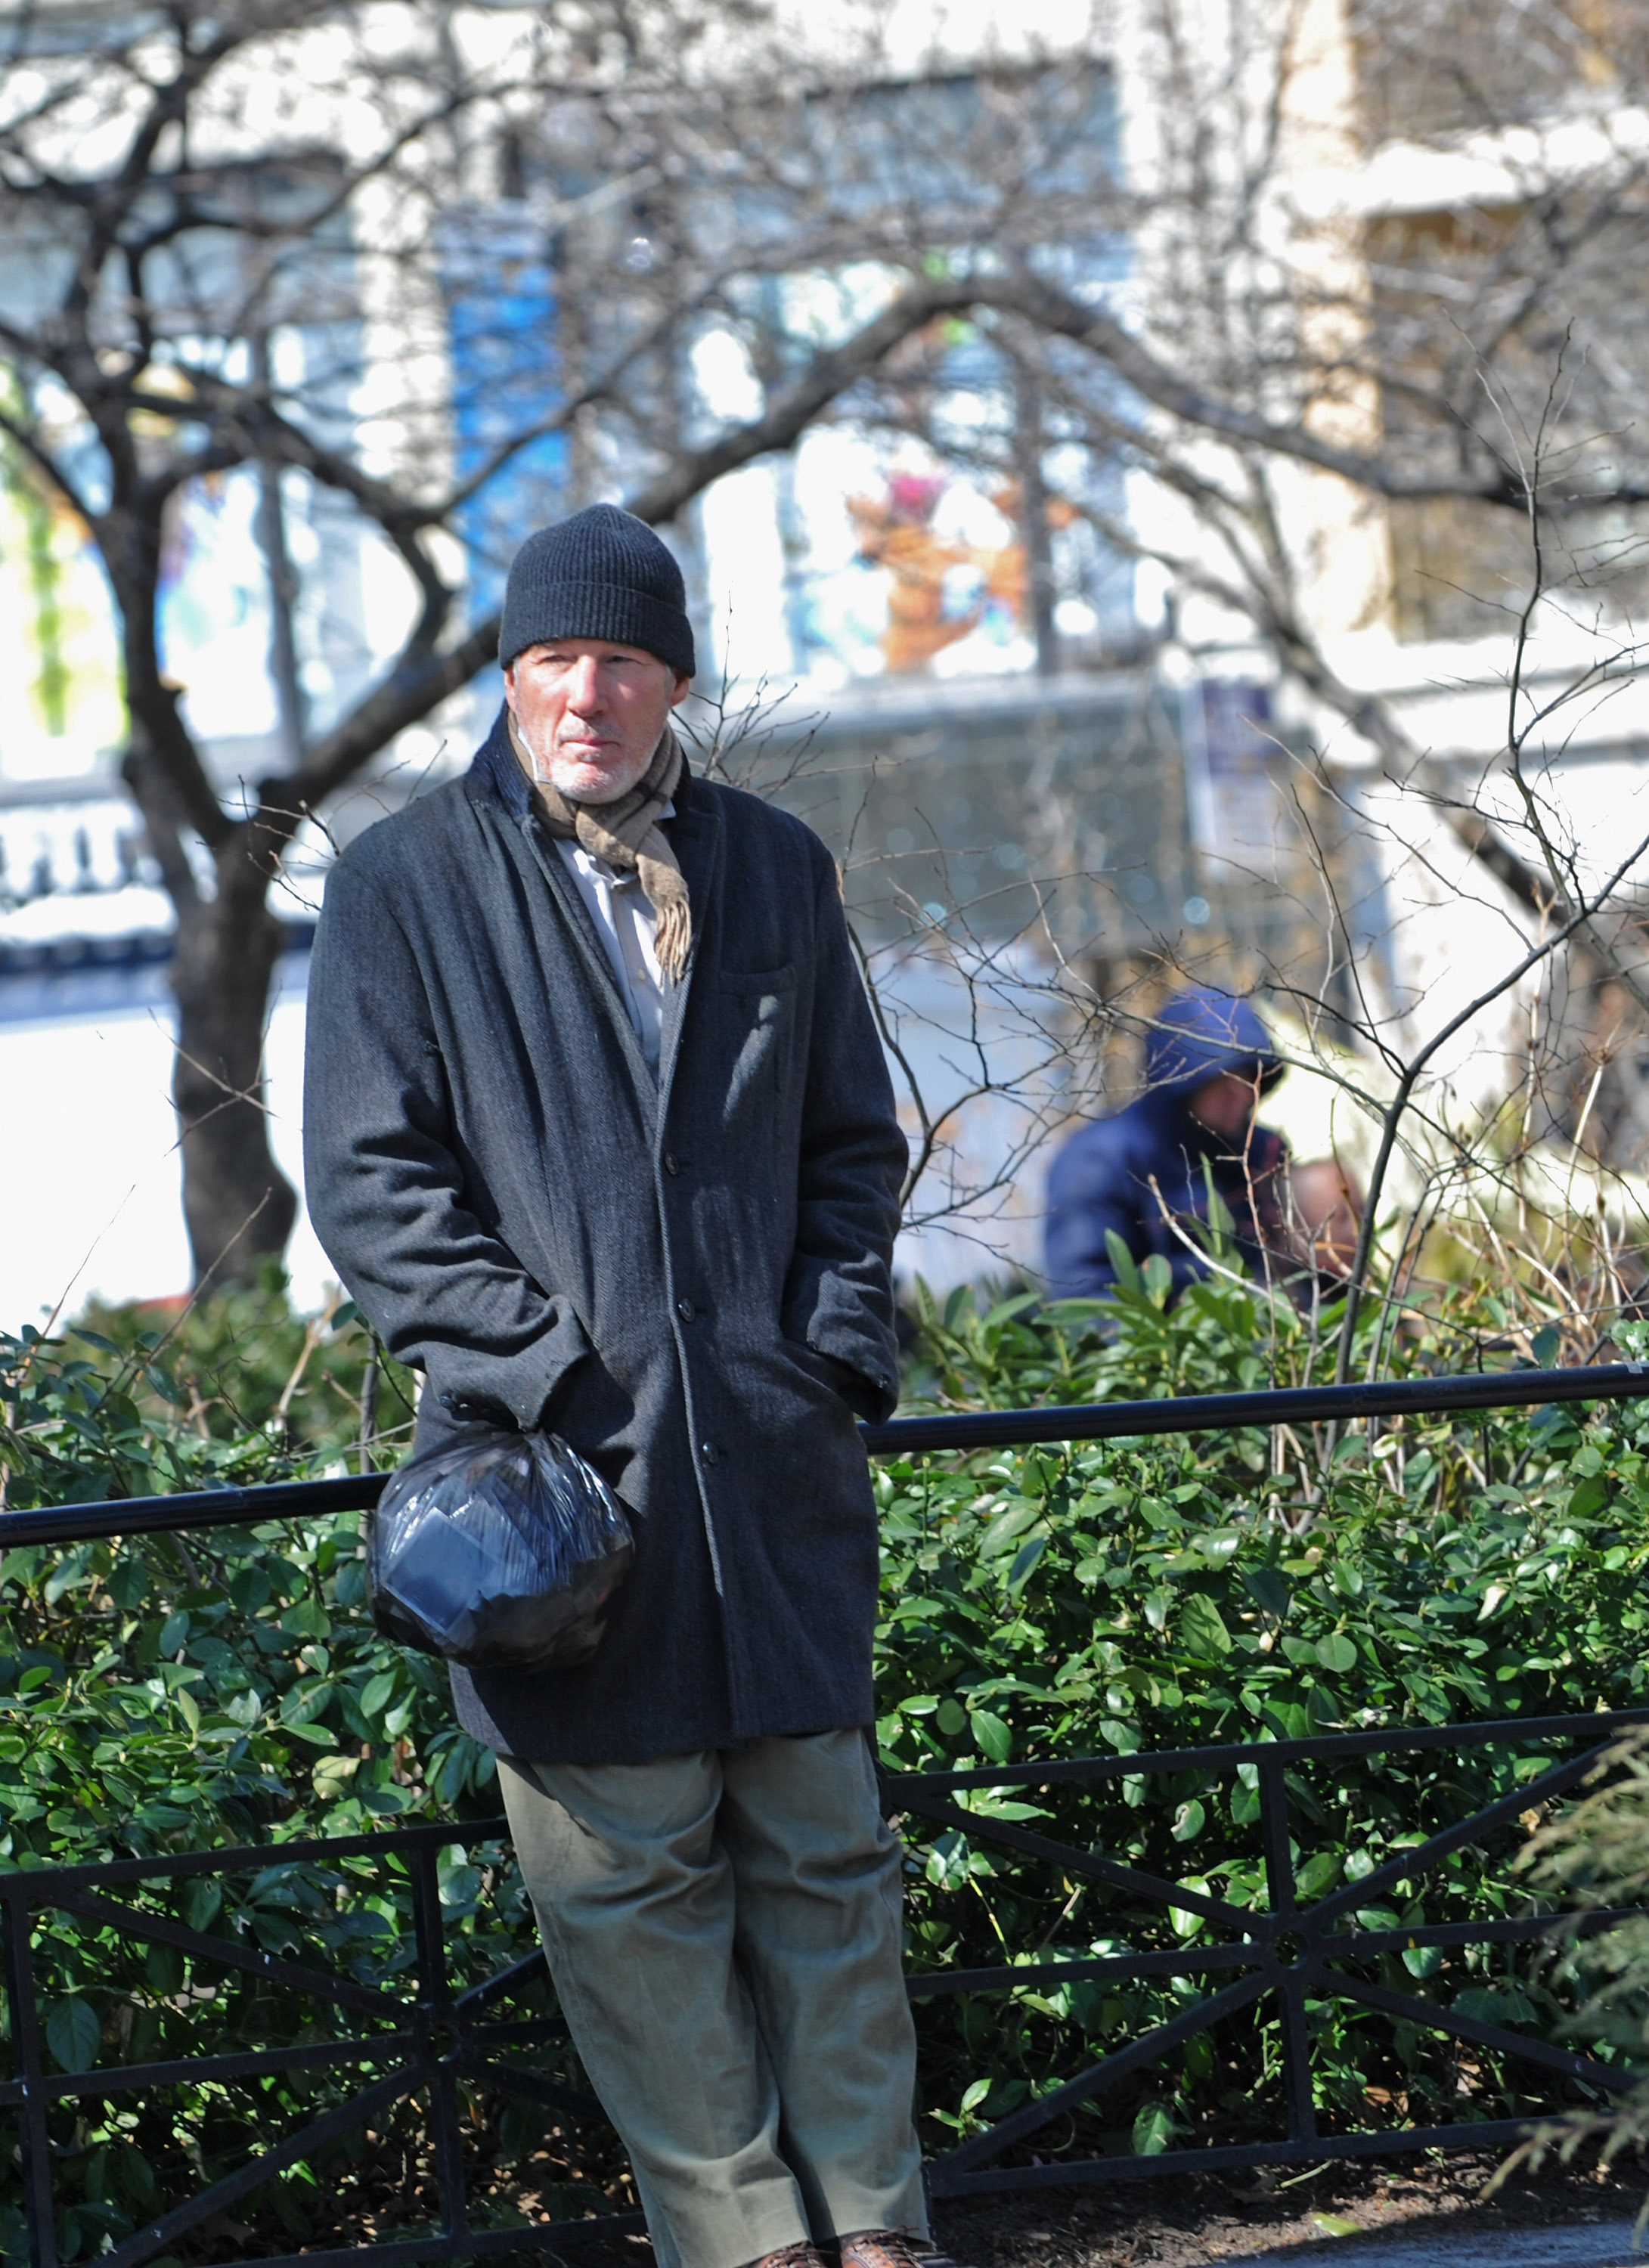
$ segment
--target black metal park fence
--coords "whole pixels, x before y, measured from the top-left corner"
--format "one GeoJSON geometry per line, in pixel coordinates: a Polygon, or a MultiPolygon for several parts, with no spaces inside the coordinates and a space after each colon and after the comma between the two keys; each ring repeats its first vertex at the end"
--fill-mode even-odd
{"type": "MultiPolygon", "coordinates": [[[[930,2162],[935,2197],[1504,2144],[1528,2131],[1528,2117],[1320,2132],[1313,2080],[1311,2006],[1331,1998],[1604,2096],[1632,2086],[1637,2074],[1484,2017],[1402,1992],[1369,1972],[1389,1953],[1535,1944],[1554,1925],[1524,1894],[1520,1913],[1398,1927],[1366,1926],[1367,1914],[1396,1883],[1442,1878],[1451,1859],[1577,1786],[1646,1710],[1439,1727],[1390,1727],[1307,1738],[894,1776],[883,1782],[887,1810],[1047,1867],[1055,1884],[1094,1883],[1198,1928],[1193,1943],[911,1975],[911,1996],[1042,1993],[1061,1984],[1204,1979],[1202,1990],[1174,2013],[930,2162]],[[1264,1905],[1239,1904],[973,1804],[1006,1792],[1100,1790],[1123,1778],[1189,1773],[1242,1774],[1257,1794],[1264,1905]],[[1270,2003],[1281,2036],[1283,2132],[1260,2140],[1039,2162],[1030,2145],[1056,2124],[1218,2027],[1270,2003]],[[1505,1756],[1556,1751],[1504,1793],[1324,1896],[1304,1894],[1292,1831],[1301,1771],[1338,1760],[1419,1754],[1505,1756]]],[[[519,2059],[567,2036],[556,2014],[508,2012],[542,1999],[543,1957],[534,1948],[467,1987],[454,1975],[436,1866],[442,1847],[504,1837],[499,1820],[0,1874],[0,1916],[12,2072],[0,2084],[0,2109],[13,2121],[30,2268],[58,2268],[58,2158],[49,2121],[60,2104],[107,2102],[181,2086],[211,2090],[316,2071],[357,2073],[356,2090],[276,2141],[248,2131],[244,2161],[99,2254],[99,2268],[134,2268],[199,2242],[253,2191],[416,2096],[426,2105],[439,2220],[420,2233],[286,2256],[269,2268],[345,2268],[544,2251],[639,2229],[640,2216],[607,2213],[504,2228],[476,2220],[467,2194],[463,2101],[475,2088],[539,2106],[573,2124],[602,2118],[593,2098],[519,2059]],[[36,1970],[38,1926],[49,1915],[56,1925],[173,1951],[198,1976],[237,1973],[298,1997],[314,2012],[296,2043],[254,2049],[226,2038],[211,2055],[64,2068],[45,2035],[36,1970]],[[290,1957],[177,1918],[169,1886],[365,1867],[404,1882],[413,1918],[411,1958],[384,1983],[290,1957]]],[[[1649,1395],[1649,1365],[1633,1364],[906,1419],[863,1431],[873,1455],[1418,1415],[1649,1395]]],[[[368,1476],[0,1514],[0,1550],[368,1509],[383,1478],[368,1476]]],[[[1621,1918],[1589,1915],[1588,1931],[1621,1918]]]]}

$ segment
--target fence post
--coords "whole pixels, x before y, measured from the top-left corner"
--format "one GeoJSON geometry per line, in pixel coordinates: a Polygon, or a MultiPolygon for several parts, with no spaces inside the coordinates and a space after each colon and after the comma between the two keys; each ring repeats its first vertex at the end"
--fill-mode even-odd
{"type": "Polygon", "coordinates": [[[1309,2039],[1305,2017],[1303,1981],[1289,1963],[1282,1963],[1277,1944],[1298,1916],[1293,1862],[1289,1830],[1285,1768],[1281,1759],[1262,1759],[1258,1767],[1269,1909],[1272,1918],[1274,1954],[1279,1962],[1277,1992],[1281,2025],[1284,2078],[1292,2140],[1301,2143],[1314,2139],[1317,2132],[1311,2072],[1309,2039]]]}
{"type": "Polygon", "coordinates": [[[18,2107],[30,2268],[57,2268],[54,2198],[40,2035],[32,1969],[32,1918],[23,1883],[7,1886],[0,1920],[14,2058],[23,2099],[18,2107]]]}
{"type": "Polygon", "coordinates": [[[467,2231],[467,2186],[456,2084],[450,2055],[442,2053],[439,2034],[453,2022],[453,2008],[447,1973],[435,1845],[423,1840],[409,1853],[409,1871],[419,1969],[422,2013],[428,2029],[426,2045],[434,2151],[443,2237],[460,2249],[467,2231]]]}

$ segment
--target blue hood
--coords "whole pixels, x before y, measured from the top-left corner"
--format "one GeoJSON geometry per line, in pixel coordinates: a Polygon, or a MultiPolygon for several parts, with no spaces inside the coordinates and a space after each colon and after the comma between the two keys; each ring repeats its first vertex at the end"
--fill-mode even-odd
{"type": "Polygon", "coordinates": [[[1250,1077],[1258,1070],[1263,1087],[1272,1086],[1283,1073],[1267,1030],[1249,1002],[1211,988],[1195,988],[1174,995],[1161,1007],[1145,1041],[1146,1087],[1150,1094],[1183,1098],[1209,1079],[1232,1070],[1250,1077]]]}

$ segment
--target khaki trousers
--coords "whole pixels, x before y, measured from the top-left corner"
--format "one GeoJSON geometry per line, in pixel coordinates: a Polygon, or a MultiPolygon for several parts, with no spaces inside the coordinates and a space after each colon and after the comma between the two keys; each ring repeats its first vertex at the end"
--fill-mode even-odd
{"type": "Polygon", "coordinates": [[[927,2235],[913,2107],[916,2043],[901,1971],[901,1848],[880,1816],[869,1749],[858,1730],[667,1756],[640,1765],[579,1766],[499,1758],[504,1802],[563,2012],[589,2077],[629,2152],[660,2268],[737,2268],[793,2242],[883,2228],[927,2235]]]}

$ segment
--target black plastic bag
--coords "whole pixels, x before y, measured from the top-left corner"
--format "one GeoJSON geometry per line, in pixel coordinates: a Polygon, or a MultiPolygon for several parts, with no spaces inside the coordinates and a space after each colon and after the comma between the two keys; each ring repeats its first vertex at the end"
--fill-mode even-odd
{"type": "Polygon", "coordinates": [[[635,1544],[626,1513],[598,1474],[556,1435],[477,1425],[466,1427],[438,1451],[410,1461],[388,1481],[368,1529],[368,1578],[373,1619],[386,1637],[465,1667],[541,1670],[578,1664],[593,1655],[604,1631],[604,1610],[631,1565],[635,1544]]]}

